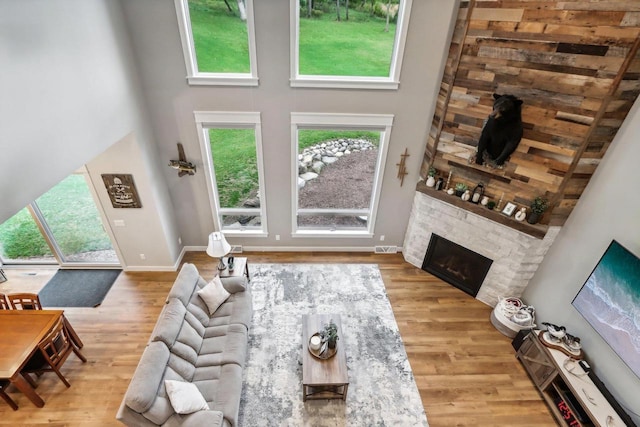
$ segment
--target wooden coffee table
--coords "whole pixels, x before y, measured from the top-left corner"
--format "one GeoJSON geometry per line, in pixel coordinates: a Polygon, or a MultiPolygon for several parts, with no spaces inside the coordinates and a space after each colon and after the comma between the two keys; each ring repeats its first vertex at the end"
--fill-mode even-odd
{"type": "Polygon", "coordinates": [[[310,399],[339,399],[346,400],[347,392],[349,384],[347,370],[344,338],[342,332],[340,314],[316,314],[314,315],[303,315],[302,322],[303,401],[310,399]],[[336,324],[339,337],[336,354],[328,359],[320,359],[310,353],[308,348],[309,338],[332,320],[336,324]]]}

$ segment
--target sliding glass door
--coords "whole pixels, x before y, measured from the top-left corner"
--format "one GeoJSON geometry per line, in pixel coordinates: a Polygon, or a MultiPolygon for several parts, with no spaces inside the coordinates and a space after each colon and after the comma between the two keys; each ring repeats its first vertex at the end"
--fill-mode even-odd
{"type": "Polygon", "coordinates": [[[28,263],[43,264],[55,264],[57,261],[46,240],[41,233],[37,223],[35,222],[28,206],[24,208],[12,217],[0,225],[0,259],[3,264],[24,264],[28,263]]]}
{"type": "Polygon", "coordinates": [[[58,263],[62,265],[77,264],[106,264],[115,265],[119,264],[118,258],[104,227],[84,175],[79,173],[69,176],[0,226],[0,258],[3,264],[14,264],[35,263],[39,264],[58,263]]]}

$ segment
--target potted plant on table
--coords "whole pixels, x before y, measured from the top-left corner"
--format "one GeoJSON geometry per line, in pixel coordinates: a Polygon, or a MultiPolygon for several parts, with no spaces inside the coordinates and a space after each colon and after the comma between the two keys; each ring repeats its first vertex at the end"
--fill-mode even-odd
{"type": "Polygon", "coordinates": [[[527,219],[527,222],[531,224],[536,224],[540,218],[549,206],[549,200],[541,196],[537,196],[532,202],[530,206],[531,208],[531,213],[527,219]]]}
{"type": "Polygon", "coordinates": [[[329,349],[334,349],[336,346],[338,338],[339,339],[337,331],[337,327],[335,323],[331,320],[329,324],[325,325],[323,331],[321,331],[322,341],[327,343],[329,349]]]}

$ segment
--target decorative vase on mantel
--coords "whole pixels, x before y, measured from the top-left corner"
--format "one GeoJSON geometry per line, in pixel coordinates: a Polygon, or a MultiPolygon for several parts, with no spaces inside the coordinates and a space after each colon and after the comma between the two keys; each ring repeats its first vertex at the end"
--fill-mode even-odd
{"type": "Polygon", "coordinates": [[[430,167],[428,171],[428,177],[426,181],[426,185],[429,187],[434,187],[436,182],[435,177],[437,171],[436,170],[434,167],[430,167]]]}

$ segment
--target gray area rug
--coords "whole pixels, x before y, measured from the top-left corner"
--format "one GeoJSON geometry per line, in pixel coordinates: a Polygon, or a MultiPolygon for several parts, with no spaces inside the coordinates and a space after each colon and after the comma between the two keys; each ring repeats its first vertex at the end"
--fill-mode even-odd
{"type": "Polygon", "coordinates": [[[70,269],[66,270],[58,270],[38,294],[40,301],[44,308],[53,307],[95,307],[100,305],[121,271],[120,269],[70,269]]]}
{"type": "Polygon", "coordinates": [[[370,264],[254,264],[250,266],[254,310],[252,327],[249,333],[249,352],[246,366],[243,372],[244,382],[238,423],[244,427],[282,426],[428,426],[425,413],[378,267],[370,264]],[[345,346],[350,384],[346,400],[318,400],[303,402],[301,354],[302,315],[316,313],[340,313],[343,333],[338,344],[345,346]]]}

